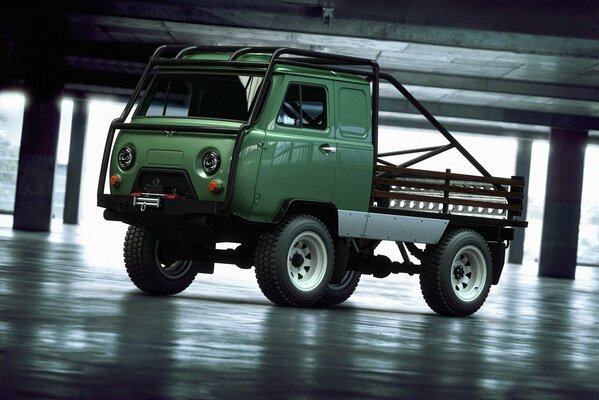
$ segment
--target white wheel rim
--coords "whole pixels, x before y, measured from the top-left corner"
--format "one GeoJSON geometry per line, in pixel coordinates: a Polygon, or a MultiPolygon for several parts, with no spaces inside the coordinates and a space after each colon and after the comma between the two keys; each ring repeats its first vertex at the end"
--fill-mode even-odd
{"type": "Polygon", "coordinates": [[[325,275],[328,260],[326,246],[322,238],[315,232],[311,231],[307,231],[299,234],[293,241],[290,247],[287,258],[287,269],[290,280],[293,286],[301,291],[308,292],[314,289],[320,285],[325,275]]]}
{"type": "Polygon", "coordinates": [[[487,262],[481,250],[477,246],[469,245],[460,249],[453,260],[451,268],[451,283],[453,291],[458,298],[466,303],[474,300],[482,293],[487,276],[487,262]]]}

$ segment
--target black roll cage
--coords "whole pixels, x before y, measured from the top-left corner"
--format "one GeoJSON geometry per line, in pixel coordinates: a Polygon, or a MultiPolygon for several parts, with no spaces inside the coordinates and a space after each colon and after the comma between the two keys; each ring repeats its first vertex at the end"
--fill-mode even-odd
{"type": "MultiPolygon", "coordinates": [[[[236,138],[229,173],[229,183],[226,190],[225,202],[219,207],[221,214],[229,209],[232,200],[239,157],[244,134],[255,125],[266,100],[276,66],[282,64],[352,74],[365,77],[372,85],[372,140],[374,148],[374,163],[392,164],[378,157],[400,154],[425,153],[400,165],[407,167],[453,148],[457,149],[485,178],[492,176],[402,84],[391,75],[379,71],[379,66],[376,61],[360,58],[285,47],[215,47],[171,45],[163,45],[158,48],[151,57],[120,117],[113,120],[110,125],[104,149],[97,191],[98,206],[102,204],[105,197],[104,188],[106,181],[109,160],[116,130],[120,129],[181,131],[228,134],[235,134],[236,138]],[[249,119],[238,128],[217,128],[198,125],[194,126],[185,125],[128,123],[125,122],[155,66],[204,66],[246,68],[266,68],[262,84],[250,113],[249,119]],[[377,154],[378,134],[379,84],[381,80],[389,82],[393,86],[449,141],[448,145],[416,149],[399,152],[377,154]],[[186,59],[182,57],[203,53],[232,53],[227,61],[186,59]],[[271,54],[270,61],[266,63],[238,61],[240,57],[248,54],[271,54]]],[[[499,184],[497,190],[505,190],[499,184]]]]}

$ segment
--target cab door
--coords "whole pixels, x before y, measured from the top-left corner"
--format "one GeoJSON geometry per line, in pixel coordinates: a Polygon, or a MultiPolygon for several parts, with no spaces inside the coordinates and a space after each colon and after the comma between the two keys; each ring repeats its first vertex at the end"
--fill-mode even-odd
{"type": "Polygon", "coordinates": [[[335,82],[336,114],[337,168],[334,195],[334,202],[339,210],[368,211],[372,184],[374,156],[374,147],[372,141],[372,131],[371,127],[372,109],[369,85],[346,82],[335,82]]]}
{"type": "Polygon", "coordinates": [[[256,188],[253,215],[257,220],[273,220],[288,200],[302,200],[331,203],[333,199],[337,152],[331,104],[332,83],[312,78],[285,75],[274,81],[270,101],[270,120],[267,124],[256,188]]]}

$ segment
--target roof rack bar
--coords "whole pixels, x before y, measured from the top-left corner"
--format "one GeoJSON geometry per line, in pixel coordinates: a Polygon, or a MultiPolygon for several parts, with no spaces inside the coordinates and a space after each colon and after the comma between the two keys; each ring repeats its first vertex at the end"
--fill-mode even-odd
{"type": "Polygon", "coordinates": [[[367,59],[349,56],[329,54],[325,53],[308,50],[288,48],[280,48],[273,53],[273,60],[280,60],[282,55],[287,54],[292,55],[296,55],[308,57],[315,57],[321,60],[331,60],[333,64],[340,61],[356,65],[364,65],[374,67],[375,63],[377,65],[376,61],[367,59]]]}
{"type": "Polygon", "coordinates": [[[197,49],[198,46],[190,46],[181,50],[175,57],[175,59],[178,59],[190,52],[196,49],[197,49]]]}
{"type": "Polygon", "coordinates": [[[186,45],[163,45],[159,47],[158,47],[151,57],[150,60],[152,60],[156,59],[162,55],[163,54],[169,51],[175,51],[179,52],[188,47],[190,47],[186,45]]]}
{"type": "Polygon", "coordinates": [[[250,50],[251,52],[251,47],[245,47],[238,50],[231,54],[229,61],[235,61],[239,56],[248,53],[250,50]]]}
{"type": "Polygon", "coordinates": [[[305,67],[330,71],[341,72],[350,74],[361,75],[369,77],[374,77],[374,72],[364,71],[359,70],[350,68],[340,67],[334,65],[328,64],[313,64],[309,62],[297,61],[293,61],[286,59],[281,59],[277,64],[282,64],[303,67],[305,67]]]}
{"type": "Polygon", "coordinates": [[[338,65],[342,64],[351,65],[363,65],[371,67],[377,62],[368,59],[341,55],[335,55],[309,50],[280,47],[244,47],[237,48],[231,56],[229,60],[234,61],[243,55],[253,53],[260,54],[269,53],[277,57],[271,57],[271,61],[283,62],[288,60],[281,57],[284,55],[297,55],[303,57],[302,59],[293,59],[293,61],[303,61],[311,65],[316,64],[329,64],[338,65]]]}
{"type": "MultiPolygon", "coordinates": [[[[333,62],[329,59],[323,59],[315,57],[309,57],[303,56],[305,57],[287,57],[280,59],[285,61],[289,60],[296,61],[300,61],[309,62],[310,64],[321,65],[359,65],[354,62],[343,61],[341,60],[337,60],[333,62]]],[[[369,65],[364,65],[364,67],[372,67],[369,65]]]]}
{"type": "Polygon", "coordinates": [[[241,48],[238,46],[188,46],[181,51],[176,55],[175,59],[181,59],[183,56],[200,53],[201,52],[220,53],[224,53],[235,52],[241,48]]]}
{"type": "Polygon", "coordinates": [[[157,60],[152,60],[153,65],[179,65],[183,66],[192,65],[202,65],[219,67],[220,66],[243,67],[264,68],[268,67],[268,63],[246,62],[242,62],[236,61],[236,62],[217,60],[188,59],[187,59],[161,59],[157,60]]]}
{"type": "Polygon", "coordinates": [[[245,47],[237,50],[231,55],[229,59],[230,61],[234,61],[236,60],[243,55],[253,53],[258,53],[262,54],[267,53],[274,53],[280,47],[245,47]]]}

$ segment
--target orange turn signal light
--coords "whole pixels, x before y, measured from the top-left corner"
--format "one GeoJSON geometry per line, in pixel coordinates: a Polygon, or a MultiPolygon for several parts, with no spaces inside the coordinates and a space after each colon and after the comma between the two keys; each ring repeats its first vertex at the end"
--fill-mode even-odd
{"type": "Polygon", "coordinates": [[[112,186],[117,187],[119,186],[121,182],[121,178],[120,176],[115,174],[110,177],[110,185],[112,186]]]}
{"type": "Polygon", "coordinates": [[[218,179],[213,179],[215,180],[211,180],[208,185],[208,190],[213,193],[216,194],[221,193],[223,190],[224,186],[222,182],[218,179]]]}

